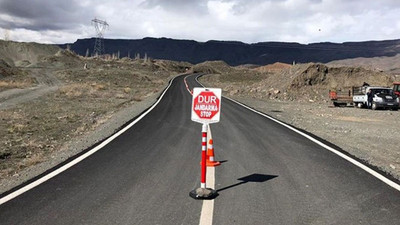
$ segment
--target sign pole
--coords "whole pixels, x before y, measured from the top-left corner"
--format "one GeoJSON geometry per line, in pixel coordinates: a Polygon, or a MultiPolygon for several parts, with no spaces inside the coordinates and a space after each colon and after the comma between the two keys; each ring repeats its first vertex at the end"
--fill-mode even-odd
{"type": "Polygon", "coordinates": [[[213,199],[218,196],[217,191],[206,187],[207,157],[207,141],[208,125],[211,123],[215,123],[219,122],[220,118],[221,96],[221,89],[213,88],[194,88],[193,91],[192,108],[192,112],[191,119],[196,122],[202,123],[202,145],[201,152],[202,150],[201,159],[201,169],[200,188],[193,190],[189,193],[189,196],[195,199],[213,199]]]}
{"type": "Polygon", "coordinates": [[[207,124],[205,123],[203,123],[202,128],[202,156],[201,173],[201,188],[206,188],[206,160],[207,142],[207,124]]]}
{"type": "Polygon", "coordinates": [[[206,161],[207,141],[207,130],[208,124],[203,122],[202,127],[202,155],[201,176],[201,181],[200,188],[193,190],[189,193],[189,196],[195,199],[213,199],[218,196],[218,194],[215,189],[207,188],[206,185],[206,161]]]}

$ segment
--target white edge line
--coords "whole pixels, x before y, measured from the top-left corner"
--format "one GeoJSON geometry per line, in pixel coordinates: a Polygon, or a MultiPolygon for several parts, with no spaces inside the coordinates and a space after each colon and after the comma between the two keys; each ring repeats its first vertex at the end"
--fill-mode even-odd
{"type": "Polygon", "coordinates": [[[75,165],[96,152],[105,146],[113,140],[119,136],[138,122],[144,117],[152,110],[156,107],[161,100],[172,84],[174,80],[179,75],[170,80],[169,85],[165,89],[158,99],[148,110],[143,113],[136,119],[116,133],[111,136],[89,151],[68,163],[48,174],[44,176],[9,194],[0,199],[0,205],[1,205],[22,194],[28,191],[50,179],[54,177],[75,165]]]}
{"type": "MultiPolygon", "coordinates": [[[[328,150],[348,161],[367,172],[383,182],[390,186],[398,191],[400,191],[400,185],[392,181],[381,174],[377,172],[360,162],[352,158],[333,148],[310,136],[300,131],[295,128],[288,125],[280,121],[261,112],[247,106],[235,100],[225,96],[222,96],[241,106],[262,116],[267,118],[287,128],[299,134],[315,143],[328,150]]],[[[196,81],[200,84],[202,85],[200,81],[198,81],[198,77],[203,76],[201,75],[200,75],[196,77],[196,81]]]]}
{"type": "Polygon", "coordinates": [[[200,77],[204,75],[205,74],[201,74],[196,76],[195,81],[199,83],[201,86],[206,87],[197,79],[200,77]]]}
{"type": "Polygon", "coordinates": [[[380,180],[398,191],[400,191],[400,185],[392,181],[381,174],[375,171],[367,166],[352,158],[333,148],[310,136],[284,123],[276,119],[256,110],[249,107],[235,100],[225,96],[224,97],[241,106],[248,109],[277,123],[297,133],[310,140],[324,148],[334,153],[348,161],[367,172],[380,180]]]}

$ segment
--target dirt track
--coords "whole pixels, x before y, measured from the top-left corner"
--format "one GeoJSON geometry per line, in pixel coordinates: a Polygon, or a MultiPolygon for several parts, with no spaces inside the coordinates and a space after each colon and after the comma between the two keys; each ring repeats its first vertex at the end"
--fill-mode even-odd
{"type": "Polygon", "coordinates": [[[17,104],[21,104],[32,100],[49,93],[57,90],[63,83],[53,75],[54,71],[46,69],[30,69],[29,72],[31,77],[37,81],[37,86],[25,89],[11,89],[1,92],[0,93],[0,110],[5,109],[11,108],[17,105],[17,104]]]}

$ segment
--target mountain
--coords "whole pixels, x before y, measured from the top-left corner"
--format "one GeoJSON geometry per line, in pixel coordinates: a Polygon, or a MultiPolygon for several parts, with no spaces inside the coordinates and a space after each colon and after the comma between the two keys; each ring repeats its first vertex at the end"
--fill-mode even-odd
{"type": "MultiPolygon", "coordinates": [[[[120,57],[125,57],[129,55],[133,58],[137,52],[143,57],[146,53],[150,58],[161,59],[165,59],[177,61],[185,61],[196,64],[204,61],[217,60],[222,60],[231,65],[254,64],[262,65],[269,64],[276,62],[291,63],[294,61],[303,63],[308,62],[319,62],[326,63],[335,60],[362,57],[367,58],[385,56],[393,56],[400,53],[400,40],[354,42],[336,43],[325,42],[321,43],[304,44],[279,42],[264,42],[249,44],[232,41],[216,41],[198,42],[191,40],[180,40],[164,38],[145,38],[136,40],[112,39],[104,39],[105,50],[107,54],[111,54],[120,52],[120,57]]],[[[88,39],[78,39],[75,43],[59,45],[64,49],[68,46],[79,55],[85,55],[88,49],[91,54],[95,43],[95,38],[88,39]]]]}

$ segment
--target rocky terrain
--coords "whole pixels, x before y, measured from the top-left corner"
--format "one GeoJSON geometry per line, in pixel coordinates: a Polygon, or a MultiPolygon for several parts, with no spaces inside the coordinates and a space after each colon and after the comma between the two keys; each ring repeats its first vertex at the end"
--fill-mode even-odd
{"type": "Polygon", "coordinates": [[[337,67],[343,66],[358,67],[362,67],[370,69],[370,70],[381,71],[395,75],[399,75],[400,73],[400,54],[390,57],[375,57],[371,58],[359,57],[353,59],[349,59],[337,60],[329,62],[327,65],[337,67]]]}
{"type": "Polygon", "coordinates": [[[294,100],[304,102],[315,102],[320,101],[325,102],[329,102],[329,90],[345,91],[350,89],[354,86],[360,86],[365,82],[378,86],[382,86],[391,87],[395,76],[381,71],[369,70],[362,67],[330,67],[324,64],[318,63],[313,63],[279,66],[270,66],[252,69],[246,69],[242,67],[231,67],[220,60],[198,64],[193,67],[193,71],[198,72],[202,72],[215,75],[207,78],[207,82],[215,84],[219,86],[227,93],[231,95],[246,96],[254,97],[260,99],[294,100]],[[268,69],[275,67],[274,70],[268,69]]]}
{"type": "Polygon", "coordinates": [[[89,58],[81,57],[68,50],[63,50],[55,46],[0,41],[0,107],[0,193],[5,191],[16,185],[41,173],[110,135],[121,126],[148,107],[165,87],[170,79],[180,73],[184,72],[190,64],[174,62],[165,60],[123,59],[113,59],[89,58]]]}
{"type": "MultiPolygon", "coordinates": [[[[241,68],[230,67],[222,62],[207,62],[193,67],[198,72],[214,73],[200,77],[200,81],[210,87],[221,87],[224,95],[230,97],[267,114],[284,122],[313,134],[335,145],[342,150],[374,167],[379,168],[382,172],[395,179],[400,180],[400,154],[398,144],[398,128],[400,124],[400,115],[399,111],[359,109],[351,106],[345,107],[333,107],[328,97],[328,89],[344,90],[353,86],[359,86],[366,82],[375,85],[392,87],[392,83],[397,77],[392,74],[360,67],[333,67],[322,64],[309,63],[292,66],[279,66],[282,70],[253,69],[246,71],[241,68]]],[[[277,68],[277,65],[271,65],[267,67],[277,68]]]]}

